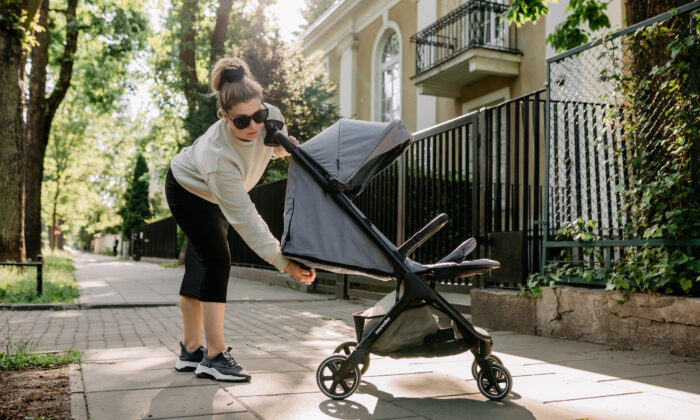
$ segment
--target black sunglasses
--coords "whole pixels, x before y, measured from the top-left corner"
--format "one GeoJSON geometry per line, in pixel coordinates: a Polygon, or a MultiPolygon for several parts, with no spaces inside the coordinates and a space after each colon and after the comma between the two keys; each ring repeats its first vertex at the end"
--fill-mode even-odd
{"type": "Polygon", "coordinates": [[[241,116],[231,120],[234,125],[237,129],[242,130],[246,128],[250,125],[251,119],[259,124],[267,120],[269,113],[268,107],[257,111],[253,114],[249,116],[245,115],[241,116]]]}

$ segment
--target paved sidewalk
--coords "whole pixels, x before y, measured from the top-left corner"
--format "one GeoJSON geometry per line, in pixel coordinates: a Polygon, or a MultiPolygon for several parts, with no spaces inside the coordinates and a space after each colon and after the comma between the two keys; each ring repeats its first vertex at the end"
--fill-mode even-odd
{"type": "MultiPolygon", "coordinates": [[[[328,400],[317,388],[314,377],[318,364],[337,344],[354,338],[351,313],[372,304],[366,301],[330,301],[288,289],[254,284],[258,300],[233,302],[226,307],[225,335],[237,360],[254,374],[250,384],[223,384],[172,370],[180,338],[180,314],[177,306],[126,307],[57,311],[0,311],[0,328],[11,332],[13,341],[32,336],[40,350],[57,350],[75,347],[85,352],[72,385],[75,418],[101,419],[170,418],[227,419],[347,419],[358,418],[385,419],[463,419],[468,418],[539,419],[666,419],[691,418],[700,412],[700,360],[640,350],[624,351],[603,345],[493,331],[495,351],[514,376],[513,393],[501,402],[490,402],[480,394],[470,374],[471,354],[450,357],[396,360],[374,356],[358,391],[345,401],[328,400]]],[[[168,284],[177,289],[181,272],[151,264],[126,262],[101,258],[78,257],[78,276],[85,288],[105,280],[102,293],[120,296],[125,303],[135,295],[126,284],[153,281],[147,294],[173,297],[168,284]]],[[[245,290],[245,283],[233,279],[230,288],[245,290]]],[[[0,336],[0,346],[7,336],[0,336]]]]}
{"type": "MultiPolygon", "coordinates": [[[[184,272],[184,268],[165,268],[153,263],[122,260],[104,255],[74,252],[77,279],[80,285],[80,303],[86,305],[134,305],[177,304],[179,288],[184,272]]],[[[310,300],[328,300],[328,296],[313,294],[302,294],[291,289],[275,287],[259,282],[230,277],[226,301],[255,301],[310,300]]]]}

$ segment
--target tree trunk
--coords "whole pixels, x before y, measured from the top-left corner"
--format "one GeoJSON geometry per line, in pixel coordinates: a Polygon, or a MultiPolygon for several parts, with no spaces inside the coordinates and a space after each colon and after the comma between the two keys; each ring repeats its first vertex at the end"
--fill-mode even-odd
{"type": "Polygon", "coordinates": [[[224,56],[225,52],[225,43],[227,39],[228,24],[230,19],[230,15],[232,8],[233,0],[223,0],[219,2],[219,7],[217,11],[217,17],[214,31],[212,32],[210,46],[211,44],[210,55],[210,67],[212,67],[218,59],[224,56]]]}
{"type": "Polygon", "coordinates": [[[180,75],[183,83],[183,92],[188,104],[188,115],[194,115],[197,107],[197,94],[196,90],[198,83],[196,68],[195,50],[196,46],[195,35],[196,37],[196,24],[198,5],[198,0],[184,0],[180,15],[180,20],[181,30],[180,35],[179,56],[181,63],[180,75]]]}
{"type": "MultiPolygon", "coordinates": [[[[24,141],[22,94],[19,83],[19,77],[21,73],[22,49],[20,34],[12,27],[12,23],[6,21],[0,23],[0,88],[3,93],[0,103],[0,198],[0,245],[0,261],[24,261],[26,257],[24,237],[24,192],[22,162],[22,149],[24,141]]],[[[19,14],[18,7],[11,7],[4,2],[0,7],[0,14],[6,16],[10,13],[19,14]]]]}
{"type": "Polygon", "coordinates": [[[49,98],[45,96],[48,56],[50,37],[48,21],[49,7],[48,0],[44,0],[40,8],[39,25],[46,29],[36,34],[37,45],[31,50],[32,66],[30,76],[30,97],[27,112],[27,137],[24,168],[26,183],[25,224],[25,234],[27,246],[27,255],[33,257],[41,253],[41,193],[45,153],[49,138],[52,120],[70,85],[74,56],[76,50],[79,30],[75,21],[77,0],[69,0],[66,12],[67,25],[64,49],[59,76],[54,89],[49,98]]]}
{"type": "Polygon", "coordinates": [[[43,178],[43,159],[45,148],[40,134],[45,130],[43,126],[45,119],[45,94],[49,44],[50,36],[48,23],[49,1],[43,1],[40,8],[38,26],[44,29],[35,34],[37,44],[31,51],[31,67],[29,79],[29,100],[27,108],[27,134],[25,153],[26,202],[25,209],[25,234],[27,255],[32,258],[41,253],[41,186],[43,178]]]}

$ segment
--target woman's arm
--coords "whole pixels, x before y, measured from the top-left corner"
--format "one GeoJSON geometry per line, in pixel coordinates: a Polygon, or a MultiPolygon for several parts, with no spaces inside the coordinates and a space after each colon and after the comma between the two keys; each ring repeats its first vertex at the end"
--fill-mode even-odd
{"type": "Polygon", "coordinates": [[[244,188],[242,178],[239,172],[213,172],[208,175],[207,182],[212,193],[216,199],[222,212],[228,221],[246,243],[256,254],[282,272],[287,272],[300,282],[311,284],[315,277],[315,270],[302,268],[282,255],[280,245],[276,238],[272,235],[265,221],[261,218],[248,194],[244,188]]]}
{"type": "Polygon", "coordinates": [[[227,220],[251,249],[264,260],[271,264],[281,272],[286,269],[290,261],[281,254],[280,244],[270,232],[268,226],[258,213],[249,195],[245,190],[242,177],[239,172],[233,170],[212,172],[207,175],[207,183],[212,193],[216,199],[223,214],[227,220]]]}

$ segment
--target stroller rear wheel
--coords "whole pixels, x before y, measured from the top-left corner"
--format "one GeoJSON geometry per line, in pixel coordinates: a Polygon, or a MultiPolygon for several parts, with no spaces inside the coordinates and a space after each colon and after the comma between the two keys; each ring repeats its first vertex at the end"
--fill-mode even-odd
{"type": "MultiPolygon", "coordinates": [[[[476,380],[481,369],[476,360],[476,359],[472,362],[471,371],[472,377],[476,380]]],[[[504,365],[500,358],[492,354],[486,358],[491,364],[496,363],[500,365],[504,365]]]]}
{"type": "MultiPolygon", "coordinates": [[[[333,352],[335,354],[343,352],[345,355],[349,356],[350,354],[357,345],[357,343],[353,341],[349,341],[341,344],[337,346],[333,352]]],[[[364,361],[360,365],[361,376],[365,374],[369,367],[370,358],[368,354],[364,361]]]]}
{"type": "Polygon", "coordinates": [[[492,375],[496,379],[493,383],[486,378],[483,371],[478,372],[477,383],[479,390],[483,395],[492,400],[500,400],[507,396],[512,387],[512,377],[508,370],[502,365],[495,363],[491,363],[490,367],[492,375]]]}
{"type": "Polygon", "coordinates": [[[342,364],[348,357],[341,354],[335,354],[325,359],[319,366],[316,373],[317,384],[322,392],[327,396],[333,399],[338,400],[344,399],[353,394],[359,386],[361,377],[359,367],[354,368],[346,378],[339,378],[337,374],[342,364]]]}

